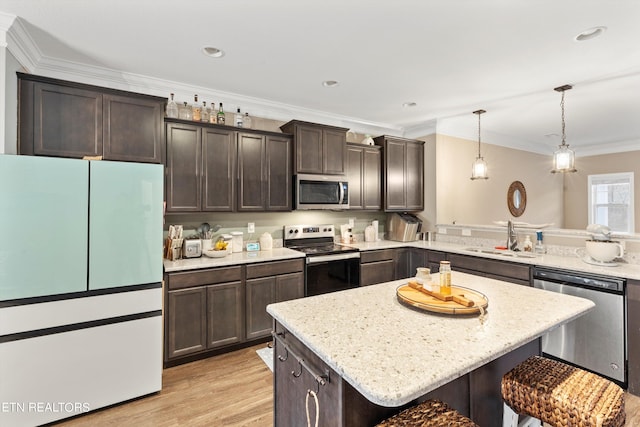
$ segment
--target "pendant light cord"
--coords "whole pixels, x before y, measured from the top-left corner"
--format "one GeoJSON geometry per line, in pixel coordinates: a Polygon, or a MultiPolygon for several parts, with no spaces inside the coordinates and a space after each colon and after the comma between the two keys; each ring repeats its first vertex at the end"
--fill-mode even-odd
{"type": "Polygon", "coordinates": [[[480,123],[480,119],[481,113],[478,113],[478,158],[482,157],[481,156],[481,140],[480,123]]]}
{"type": "Polygon", "coordinates": [[[561,111],[562,131],[562,146],[566,145],[566,141],[565,120],[565,92],[563,89],[562,93],[560,107],[561,105],[561,111]]]}

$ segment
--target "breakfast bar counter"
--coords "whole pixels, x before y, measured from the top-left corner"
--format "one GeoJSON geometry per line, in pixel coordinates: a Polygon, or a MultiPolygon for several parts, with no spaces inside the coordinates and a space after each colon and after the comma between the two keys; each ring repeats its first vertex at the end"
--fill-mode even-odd
{"type": "Polygon", "coordinates": [[[402,280],[269,305],[267,310],[275,320],[275,425],[297,425],[306,421],[305,396],[311,389],[317,393],[321,425],[363,425],[374,423],[422,397],[440,397],[482,425],[500,425],[499,379],[506,371],[530,355],[539,353],[539,337],[558,326],[570,321],[592,309],[595,304],[584,299],[453,271],[452,284],[485,294],[489,302],[485,314],[459,315],[432,313],[401,304],[396,297],[396,289],[408,281],[402,280]],[[294,396],[298,388],[302,395],[294,396]],[[331,405],[333,413],[326,408],[331,405]]]}

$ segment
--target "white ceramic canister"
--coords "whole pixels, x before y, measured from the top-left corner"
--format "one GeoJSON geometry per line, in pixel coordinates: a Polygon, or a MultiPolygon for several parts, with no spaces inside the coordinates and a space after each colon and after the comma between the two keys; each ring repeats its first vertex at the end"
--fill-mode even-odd
{"type": "Polygon", "coordinates": [[[230,233],[232,237],[232,246],[233,246],[232,250],[234,253],[243,251],[243,232],[238,231],[234,231],[230,233]]]}
{"type": "Polygon", "coordinates": [[[273,240],[271,234],[267,232],[265,232],[260,236],[259,241],[260,245],[260,249],[264,251],[267,250],[271,250],[273,246],[273,240]]]}

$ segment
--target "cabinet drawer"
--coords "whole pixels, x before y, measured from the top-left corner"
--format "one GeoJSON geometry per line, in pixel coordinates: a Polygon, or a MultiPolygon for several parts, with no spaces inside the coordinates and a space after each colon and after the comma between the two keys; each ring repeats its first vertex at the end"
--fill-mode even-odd
{"type": "Polygon", "coordinates": [[[384,260],[360,265],[360,286],[364,286],[392,281],[395,279],[394,260],[384,260]]]}
{"type": "Polygon", "coordinates": [[[234,281],[238,281],[242,279],[242,266],[234,266],[232,267],[228,267],[202,270],[187,272],[170,273],[168,276],[168,288],[171,290],[203,285],[207,285],[234,281]]]}
{"type": "Polygon", "coordinates": [[[279,275],[303,271],[304,267],[304,258],[299,259],[273,262],[268,262],[256,264],[250,264],[246,266],[246,275],[247,279],[262,277],[279,275]]]}
{"type": "Polygon", "coordinates": [[[384,249],[386,250],[381,250],[367,251],[361,252],[360,256],[360,260],[361,264],[365,263],[381,261],[388,260],[394,260],[394,249],[384,249]]]}
{"type": "Polygon", "coordinates": [[[477,271],[489,275],[506,277],[528,282],[530,279],[530,267],[526,265],[477,257],[473,257],[462,255],[450,254],[449,258],[453,270],[457,270],[457,268],[477,271]]]}
{"type": "Polygon", "coordinates": [[[429,263],[438,263],[442,261],[446,260],[446,253],[437,251],[427,251],[427,255],[429,263]]]}

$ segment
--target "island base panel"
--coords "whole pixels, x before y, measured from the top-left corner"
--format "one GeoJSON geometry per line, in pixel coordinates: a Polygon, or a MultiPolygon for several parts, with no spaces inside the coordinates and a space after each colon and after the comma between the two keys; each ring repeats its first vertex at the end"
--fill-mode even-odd
{"type": "Polygon", "coordinates": [[[386,407],[374,404],[367,399],[329,367],[314,353],[277,322],[273,322],[277,337],[274,342],[274,426],[281,427],[296,425],[306,425],[306,405],[308,401],[311,420],[315,420],[315,402],[311,394],[307,400],[308,391],[317,392],[320,424],[329,427],[350,427],[374,425],[408,407],[428,399],[439,399],[446,402],[462,414],[471,418],[480,425],[489,427],[502,425],[502,400],[500,392],[500,383],[503,375],[518,364],[530,356],[540,354],[540,339],[533,341],[400,407],[386,407]],[[323,385],[318,385],[315,375],[329,376],[329,380],[323,385]],[[304,367],[298,360],[303,359],[304,367]]]}

